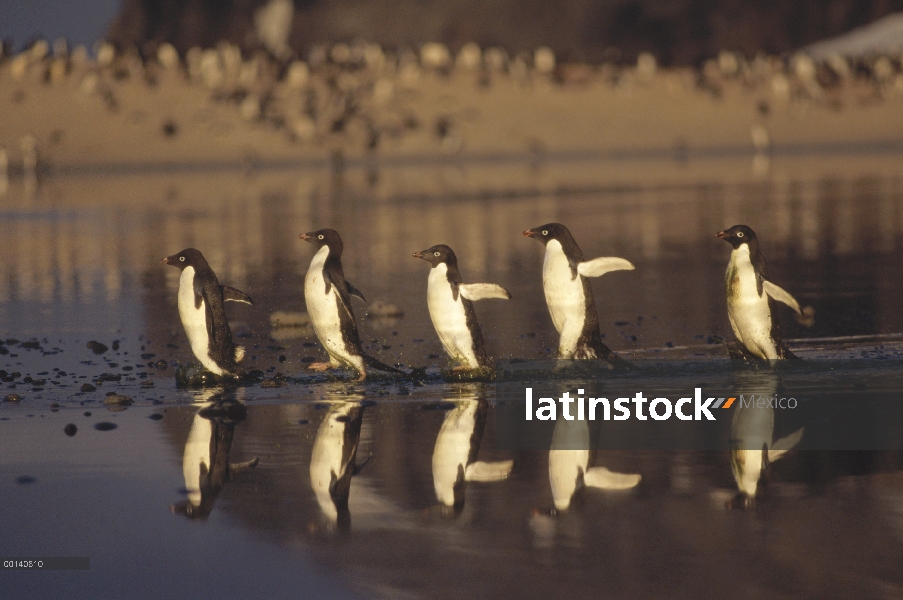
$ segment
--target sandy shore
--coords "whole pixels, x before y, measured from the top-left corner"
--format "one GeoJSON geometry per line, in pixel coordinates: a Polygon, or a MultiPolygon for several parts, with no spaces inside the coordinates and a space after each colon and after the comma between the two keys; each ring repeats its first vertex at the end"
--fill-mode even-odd
{"type": "Polygon", "coordinates": [[[103,54],[94,62],[81,52],[54,58],[35,49],[0,62],[0,144],[6,149],[12,176],[34,169],[48,173],[142,169],[251,167],[256,166],[417,165],[441,162],[471,164],[513,163],[575,165],[588,160],[609,166],[610,176],[665,180],[700,179],[693,166],[696,159],[709,158],[702,172],[741,160],[745,176],[770,174],[773,161],[803,161],[814,155],[844,170],[849,152],[892,170],[903,147],[903,75],[894,71],[823,79],[815,67],[764,59],[727,68],[714,62],[701,72],[691,69],[662,70],[648,64],[632,67],[561,65],[544,71],[516,60],[490,67],[488,52],[472,67],[438,61],[436,69],[414,55],[395,57],[380,52],[361,62],[277,65],[260,57],[244,60],[227,46],[219,50],[194,53],[184,61],[163,52],[159,60],[141,61],[136,56],[103,54]],[[649,175],[649,159],[662,163],[649,175]]]}

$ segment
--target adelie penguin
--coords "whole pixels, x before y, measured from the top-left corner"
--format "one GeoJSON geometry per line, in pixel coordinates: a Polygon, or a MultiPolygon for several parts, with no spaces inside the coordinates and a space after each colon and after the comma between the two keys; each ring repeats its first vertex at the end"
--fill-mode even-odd
{"type": "Polygon", "coordinates": [[[737,225],[719,232],[715,235],[731,244],[733,248],[725,277],[726,298],[729,319],[740,349],[739,357],[749,357],[763,359],[794,359],[799,358],[788,350],[781,339],[778,319],[774,315],[775,301],[783,302],[802,315],[798,302],[787,292],[778,286],[766,280],[766,261],[760,251],[756,235],[750,227],[743,225],[737,225]]]}
{"type": "Polygon", "coordinates": [[[312,363],[308,368],[312,370],[324,371],[330,368],[348,368],[358,371],[360,381],[366,379],[366,366],[394,373],[405,374],[399,370],[384,364],[363,352],[350,299],[353,295],[365,301],[363,294],[345,279],[341,262],[343,243],[338,233],[331,229],[323,229],[301,234],[299,238],[314,245],[317,249],[305,278],[304,292],[307,309],[316,335],[331,359],[325,363],[312,363]]]}
{"type": "Polygon", "coordinates": [[[634,265],[625,259],[614,257],[601,257],[585,262],[583,254],[570,232],[563,224],[551,223],[522,232],[523,235],[537,240],[545,245],[545,253],[543,267],[543,287],[546,300],[555,328],[560,334],[558,359],[605,359],[614,366],[628,368],[632,366],[619,357],[603,343],[593,293],[588,278],[601,276],[613,271],[634,269],[634,265]]]}
{"type": "Polygon", "coordinates": [[[474,301],[491,298],[510,299],[510,294],[499,285],[486,283],[465,284],[458,269],[456,256],[453,250],[445,245],[437,245],[412,255],[416,258],[422,258],[432,266],[428,280],[427,297],[430,316],[436,331],[445,350],[451,359],[457,363],[454,371],[463,371],[494,368],[493,362],[485,350],[483,337],[473,305],[474,301]]]}
{"type": "Polygon", "coordinates": [[[231,301],[254,304],[248,295],[234,288],[219,285],[217,277],[199,250],[189,248],[165,258],[161,262],[181,269],[178,296],[179,314],[193,353],[203,367],[218,376],[236,378],[243,374],[238,365],[244,357],[244,348],[233,344],[231,331],[225,314],[224,301],[231,301]]]}

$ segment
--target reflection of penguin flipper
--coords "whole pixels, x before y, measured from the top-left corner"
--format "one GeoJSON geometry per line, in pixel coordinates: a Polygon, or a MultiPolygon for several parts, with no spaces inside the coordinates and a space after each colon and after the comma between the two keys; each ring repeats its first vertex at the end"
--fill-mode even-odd
{"type": "Polygon", "coordinates": [[[230,463],[230,470],[233,474],[249,470],[257,466],[259,461],[259,457],[255,457],[254,459],[249,461],[238,463],[230,463]]]}
{"type": "Polygon", "coordinates": [[[508,461],[488,462],[478,461],[468,465],[465,472],[465,480],[483,482],[503,480],[508,477],[513,467],[513,459],[508,461]]]}
{"type": "Polygon", "coordinates": [[[801,440],[804,432],[804,428],[800,428],[799,430],[787,436],[776,441],[768,451],[768,458],[769,462],[773,462],[779,459],[788,451],[797,445],[801,440]]]}
{"type": "Polygon", "coordinates": [[[587,470],[584,474],[584,484],[589,487],[614,490],[629,489],[638,485],[641,479],[641,474],[634,474],[616,473],[611,471],[604,467],[594,467],[587,470]]]}

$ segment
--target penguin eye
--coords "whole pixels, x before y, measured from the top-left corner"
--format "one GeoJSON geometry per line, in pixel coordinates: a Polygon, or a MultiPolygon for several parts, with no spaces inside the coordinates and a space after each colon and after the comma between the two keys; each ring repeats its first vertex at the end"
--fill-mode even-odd
{"type": "Polygon", "coordinates": [[[741,238],[744,237],[744,233],[742,232],[738,232],[736,235],[741,238]]]}
{"type": "Polygon", "coordinates": [[[434,251],[434,256],[438,257],[440,256],[440,252],[436,251],[435,253],[434,251]]]}
{"type": "Polygon", "coordinates": [[[321,240],[325,239],[324,238],[324,235],[320,234],[319,236],[318,234],[318,239],[321,240]]]}
{"type": "Polygon", "coordinates": [[[184,257],[180,257],[180,261],[184,262],[185,261],[185,257],[183,256],[184,257]]]}
{"type": "Polygon", "coordinates": [[[542,235],[547,236],[548,234],[548,230],[543,230],[542,233],[542,235]]]}

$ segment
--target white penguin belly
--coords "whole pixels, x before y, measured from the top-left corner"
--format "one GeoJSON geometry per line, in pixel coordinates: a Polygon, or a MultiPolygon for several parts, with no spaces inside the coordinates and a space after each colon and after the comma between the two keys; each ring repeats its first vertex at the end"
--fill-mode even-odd
{"type": "Polygon", "coordinates": [[[447,266],[443,263],[431,269],[428,281],[428,306],[431,319],[438,336],[445,350],[451,358],[457,360],[464,366],[471,368],[476,368],[480,366],[474,351],[472,335],[467,325],[465,312],[460,291],[456,300],[453,296],[451,286],[447,279],[447,266]]]}
{"type": "Polygon", "coordinates": [[[329,355],[333,366],[347,365],[363,371],[363,362],[361,358],[351,355],[347,350],[344,337],[341,330],[340,305],[341,300],[334,285],[330,286],[329,292],[325,292],[326,288],[323,271],[329,248],[325,246],[315,254],[305,278],[305,299],[308,311],[316,336],[329,355]]]}
{"type": "Polygon", "coordinates": [[[210,341],[207,328],[205,300],[201,299],[200,306],[195,305],[194,281],[195,271],[190,266],[183,269],[180,279],[178,297],[178,305],[180,317],[194,355],[206,369],[217,375],[223,375],[223,371],[213,360],[209,354],[209,347],[210,341]]]}
{"type": "Polygon", "coordinates": [[[755,270],[749,258],[749,251],[745,244],[733,251],[726,275],[727,299],[729,319],[735,336],[752,354],[765,359],[778,359],[778,353],[771,335],[772,319],[767,294],[763,292],[760,297],[757,286],[755,270]]]}
{"type": "Polygon", "coordinates": [[[559,358],[572,358],[577,348],[577,343],[582,332],[585,318],[586,303],[581,276],[573,277],[570,266],[561,246],[557,240],[551,240],[546,246],[543,267],[543,288],[553,323],[560,334],[559,358]]]}

